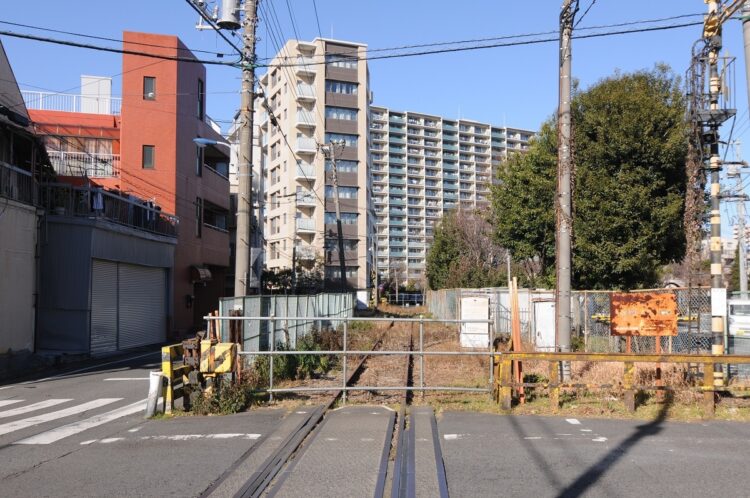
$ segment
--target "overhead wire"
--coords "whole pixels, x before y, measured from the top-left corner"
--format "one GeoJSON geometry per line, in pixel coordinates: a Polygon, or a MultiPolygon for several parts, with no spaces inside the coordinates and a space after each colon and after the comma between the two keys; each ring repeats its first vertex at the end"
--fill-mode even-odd
{"type": "Polygon", "coordinates": [[[27,28],[42,31],[68,35],[85,38],[94,39],[105,41],[109,41],[156,48],[162,48],[181,51],[186,51],[194,53],[199,53],[212,54],[221,57],[232,55],[228,53],[183,47],[176,47],[156,44],[143,42],[130,41],[126,41],[122,39],[75,32],[46,27],[13,22],[5,20],[0,20],[0,24],[8,25],[27,28]]]}
{"type": "Polygon", "coordinates": [[[202,59],[179,56],[169,56],[134,50],[120,48],[116,48],[90,44],[39,36],[25,33],[17,33],[12,31],[0,30],[0,35],[16,38],[37,41],[47,43],[106,52],[139,56],[158,59],[181,62],[235,67],[239,61],[232,62],[202,59]]]}
{"type": "MultiPolygon", "coordinates": [[[[410,52],[399,54],[392,54],[358,57],[342,57],[342,60],[349,61],[366,61],[392,59],[422,56],[429,55],[472,51],[506,47],[531,45],[555,42],[559,42],[559,38],[557,37],[531,40],[488,44],[432,50],[427,50],[416,52],[410,52]]],[[[627,30],[621,30],[598,33],[573,35],[572,39],[586,39],[640,33],[653,32],[676,29],[695,26],[702,26],[703,22],[692,22],[679,24],[627,30]]],[[[279,67],[283,66],[292,67],[299,67],[303,65],[324,65],[326,62],[315,61],[303,64],[282,64],[278,65],[268,64],[260,64],[255,67],[279,67]]]]}
{"type": "MultiPolygon", "coordinates": [[[[525,38],[548,35],[559,35],[559,28],[545,31],[525,33],[509,35],[503,35],[488,37],[438,42],[405,45],[390,47],[368,48],[366,52],[371,53],[404,50],[409,49],[442,46],[505,40],[519,38],[525,38]]],[[[576,28],[576,31],[587,31],[637,25],[642,24],[650,24],[675,20],[693,17],[703,17],[704,13],[694,13],[651,19],[646,19],[601,25],[587,26],[576,28]]],[[[271,60],[274,58],[266,58],[258,60],[271,60]]]]}

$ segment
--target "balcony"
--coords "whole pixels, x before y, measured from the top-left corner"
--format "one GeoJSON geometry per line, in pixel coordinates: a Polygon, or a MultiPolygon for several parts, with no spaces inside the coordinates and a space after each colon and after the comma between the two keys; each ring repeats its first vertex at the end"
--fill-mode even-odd
{"type": "Polygon", "coordinates": [[[21,92],[27,109],[47,110],[58,111],[109,115],[119,115],[121,111],[121,98],[104,97],[50,92],[21,90],[21,92]]]}
{"type": "MultiPolygon", "coordinates": [[[[12,200],[28,204],[35,204],[37,193],[37,185],[31,173],[6,163],[0,162],[0,197],[4,197],[12,200]]],[[[5,204],[7,208],[7,201],[5,204]]]]}
{"type": "Polygon", "coordinates": [[[315,179],[315,172],[314,165],[303,161],[301,161],[297,164],[295,180],[314,181],[315,179]]]}
{"type": "Polygon", "coordinates": [[[297,100],[302,101],[309,102],[313,102],[316,100],[314,87],[312,85],[304,83],[297,83],[297,100]]]}
{"type": "Polygon", "coordinates": [[[317,204],[317,199],[311,190],[307,192],[302,191],[296,193],[296,203],[298,207],[315,207],[317,204]]]}
{"type": "Polygon", "coordinates": [[[402,116],[391,114],[389,117],[389,121],[392,122],[401,123],[405,123],[405,118],[402,116]]]}
{"type": "Polygon", "coordinates": [[[104,178],[105,177],[115,177],[119,176],[120,170],[120,154],[101,154],[78,152],[70,152],[48,151],[51,163],[56,173],[62,176],[83,176],[104,178]]]}
{"type": "Polygon", "coordinates": [[[296,218],[296,229],[297,233],[316,233],[315,227],[315,223],[314,219],[308,218],[296,218]]]}
{"type": "Polygon", "coordinates": [[[295,63],[295,74],[300,75],[316,75],[316,67],[314,59],[311,57],[305,57],[299,56],[295,63]]]}
{"type": "Polygon", "coordinates": [[[296,144],[296,152],[301,153],[308,153],[315,154],[317,151],[317,145],[316,141],[312,138],[304,137],[298,137],[296,144]]]}
{"type": "Polygon", "coordinates": [[[404,185],[406,184],[406,180],[402,177],[397,177],[393,176],[395,177],[390,177],[389,182],[392,185],[404,185]]]}
{"type": "Polygon", "coordinates": [[[304,110],[297,112],[297,127],[315,127],[316,123],[315,116],[311,112],[304,110]]]}
{"type": "Polygon", "coordinates": [[[308,261],[314,261],[316,258],[316,252],[314,247],[310,245],[300,244],[296,244],[296,255],[299,260],[308,261]]]}
{"type": "Polygon", "coordinates": [[[43,206],[51,215],[79,217],[90,219],[100,219],[136,229],[170,237],[177,237],[178,217],[163,212],[158,208],[136,199],[127,198],[99,189],[94,190],[88,187],[76,187],[66,184],[49,183],[42,186],[41,198],[43,206]],[[101,203],[102,209],[96,210],[92,209],[92,198],[101,194],[101,203]]]}
{"type": "Polygon", "coordinates": [[[400,144],[406,144],[406,140],[402,137],[395,136],[391,135],[389,139],[390,144],[391,143],[400,144]]]}

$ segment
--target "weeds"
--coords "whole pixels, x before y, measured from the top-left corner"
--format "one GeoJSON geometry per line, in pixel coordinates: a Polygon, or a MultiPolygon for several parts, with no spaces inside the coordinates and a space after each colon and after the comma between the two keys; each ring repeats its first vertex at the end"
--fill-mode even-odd
{"type": "Polygon", "coordinates": [[[219,414],[224,415],[236,413],[244,410],[248,405],[250,398],[248,391],[251,388],[246,384],[233,384],[229,382],[224,382],[220,388],[209,391],[194,391],[191,395],[191,410],[193,414],[200,415],[219,414]]]}

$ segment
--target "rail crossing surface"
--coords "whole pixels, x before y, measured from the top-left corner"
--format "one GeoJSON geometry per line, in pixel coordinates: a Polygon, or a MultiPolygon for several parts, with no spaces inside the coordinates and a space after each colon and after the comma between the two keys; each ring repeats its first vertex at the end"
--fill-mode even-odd
{"type": "Polygon", "coordinates": [[[22,497],[53,496],[306,496],[560,496],[616,496],[641,498],[645,496],[748,496],[747,463],[750,459],[750,424],[714,421],[687,423],[655,421],[497,415],[445,411],[436,416],[430,407],[410,406],[403,413],[381,406],[348,405],[334,410],[326,405],[298,405],[292,409],[256,408],[246,413],[220,417],[184,417],[144,420],[148,372],[158,363],[158,354],[129,363],[120,363],[41,380],[0,386],[0,495],[22,497]]]}

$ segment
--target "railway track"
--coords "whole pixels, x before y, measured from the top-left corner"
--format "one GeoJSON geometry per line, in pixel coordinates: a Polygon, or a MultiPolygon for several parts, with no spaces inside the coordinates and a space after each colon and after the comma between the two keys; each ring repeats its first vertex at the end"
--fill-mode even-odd
{"type": "MultiPolygon", "coordinates": [[[[345,467],[349,460],[360,458],[367,461],[361,486],[370,490],[356,495],[372,494],[377,497],[408,497],[418,495],[449,496],[434,413],[429,407],[412,408],[413,392],[408,389],[388,397],[395,397],[400,405],[398,413],[384,407],[368,408],[356,407],[336,408],[337,401],[345,394],[342,389],[335,392],[320,405],[294,412],[294,418],[278,443],[272,444],[269,435],[258,441],[199,496],[231,496],[238,498],[269,496],[310,496],[318,494],[333,496],[336,480],[333,476],[337,468],[345,467]],[[344,447],[338,456],[333,452],[329,469],[332,476],[330,481],[320,485],[332,487],[315,491],[308,489],[299,494],[298,483],[309,469],[310,461],[323,459],[327,453],[320,453],[326,443],[340,441],[344,447]],[[263,453],[263,448],[272,445],[275,449],[263,453]]],[[[412,387],[414,371],[414,354],[403,355],[402,372],[403,386],[412,387]]],[[[361,358],[348,376],[346,386],[355,386],[373,357],[368,355],[361,358]]],[[[388,340],[386,329],[373,344],[372,351],[380,349],[388,340]]],[[[413,333],[402,340],[401,348],[413,351],[413,333]]],[[[327,469],[316,464],[320,474],[325,474],[327,469]]],[[[352,486],[350,481],[339,486],[352,486]]],[[[341,495],[349,494],[342,490],[341,495]]]]}

